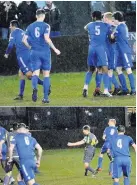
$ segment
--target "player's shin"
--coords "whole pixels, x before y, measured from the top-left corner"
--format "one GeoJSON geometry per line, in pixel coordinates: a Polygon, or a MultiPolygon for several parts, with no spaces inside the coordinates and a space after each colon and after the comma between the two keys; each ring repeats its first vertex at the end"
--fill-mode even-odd
{"type": "Polygon", "coordinates": [[[96,72],[96,79],[95,77],[96,83],[96,88],[100,88],[102,79],[102,73],[96,72]]]}
{"type": "Polygon", "coordinates": [[[112,83],[113,83],[115,88],[117,89],[120,88],[119,84],[114,74],[113,73],[112,79],[112,83]]]}
{"type": "Polygon", "coordinates": [[[19,95],[22,96],[24,95],[25,83],[25,79],[20,79],[20,88],[19,95]]]}
{"type": "Polygon", "coordinates": [[[7,173],[4,178],[4,183],[2,184],[7,185],[9,184],[10,177],[11,175],[11,173],[7,173]]]}
{"type": "Polygon", "coordinates": [[[43,79],[42,81],[39,77],[38,79],[38,83],[39,85],[43,85],[43,79]]]}
{"type": "Polygon", "coordinates": [[[18,185],[25,185],[25,182],[23,181],[18,181],[18,185]]]}
{"type": "Polygon", "coordinates": [[[129,177],[124,177],[124,185],[130,185],[130,181],[129,177]]]}
{"type": "Polygon", "coordinates": [[[103,157],[99,157],[98,160],[98,169],[102,169],[102,167],[103,157]]]}
{"type": "Polygon", "coordinates": [[[36,75],[32,76],[32,87],[33,89],[37,89],[38,81],[38,77],[39,76],[36,75]]]}
{"type": "Polygon", "coordinates": [[[106,73],[104,73],[103,76],[104,90],[105,95],[107,93],[108,93],[109,79],[108,74],[106,73]]]}
{"type": "Polygon", "coordinates": [[[88,91],[88,85],[90,84],[92,77],[92,72],[88,71],[86,74],[85,78],[84,89],[87,89],[88,91]]]}
{"type": "Polygon", "coordinates": [[[47,100],[48,100],[48,96],[50,85],[50,78],[48,77],[44,77],[43,85],[44,91],[44,99],[47,100]]]}
{"type": "Polygon", "coordinates": [[[130,83],[131,91],[134,92],[135,92],[135,81],[133,73],[129,73],[131,74],[128,74],[129,81],[130,83]]]}

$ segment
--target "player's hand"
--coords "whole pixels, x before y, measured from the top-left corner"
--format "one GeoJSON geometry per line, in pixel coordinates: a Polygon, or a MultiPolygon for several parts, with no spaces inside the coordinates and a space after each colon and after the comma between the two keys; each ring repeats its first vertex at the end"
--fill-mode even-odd
{"type": "Polygon", "coordinates": [[[39,169],[40,165],[40,161],[37,161],[36,164],[36,165],[39,169]]]}
{"type": "Polygon", "coordinates": [[[73,146],[73,143],[68,142],[67,146],[73,146]]]}
{"type": "Polygon", "coordinates": [[[54,50],[57,55],[60,55],[62,53],[57,49],[54,50]]]}
{"type": "Polygon", "coordinates": [[[7,54],[6,54],[4,56],[7,60],[9,55],[7,54]]]}

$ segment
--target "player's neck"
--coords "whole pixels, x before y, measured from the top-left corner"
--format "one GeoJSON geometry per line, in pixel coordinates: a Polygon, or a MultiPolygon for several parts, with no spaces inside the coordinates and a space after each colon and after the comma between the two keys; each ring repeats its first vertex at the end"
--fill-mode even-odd
{"type": "Polygon", "coordinates": [[[37,19],[37,22],[43,22],[43,19],[37,19]]]}

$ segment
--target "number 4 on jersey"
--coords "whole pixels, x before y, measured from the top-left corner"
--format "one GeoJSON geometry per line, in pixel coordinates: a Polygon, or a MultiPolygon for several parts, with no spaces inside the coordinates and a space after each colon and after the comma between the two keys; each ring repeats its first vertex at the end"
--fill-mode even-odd
{"type": "Polygon", "coordinates": [[[122,146],[122,139],[118,139],[117,144],[117,148],[118,146],[121,150],[122,146]]]}

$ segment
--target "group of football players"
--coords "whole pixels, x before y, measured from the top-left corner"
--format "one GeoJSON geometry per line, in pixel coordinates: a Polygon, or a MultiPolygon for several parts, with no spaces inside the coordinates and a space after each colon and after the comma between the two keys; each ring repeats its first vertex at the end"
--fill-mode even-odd
{"type": "Polygon", "coordinates": [[[85,171],[85,176],[87,176],[90,171],[93,177],[102,169],[103,156],[106,152],[110,160],[109,171],[109,175],[111,175],[113,180],[113,185],[119,185],[119,180],[123,172],[124,181],[124,185],[130,185],[130,181],[131,165],[132,163],[129,149],[131,145],[132,146],[136,153],[136,145],[133,140],[130,136],[125,135],[125,126],[121,125],[116,126],[116,120],[114,119],[109,119],[108,125],[109,126],[105,128],[103,135],[104,144],[103,144],[98,160],[98,164],[97,169],[93,169],[90,165],[91,160],[92,160],[95,155],[95,150],[96,146],[98,143],[98,141],[95,135],[90,131],[90,126],[86,124],[83,128],[83,133],[85,136],[83,140],[73,143],[69,142],[68,145],[69,147],[74,146],[79,146],[85,144],[84,159],[83,159],[85,171]]]}
{"type": "Polygon", "coordinates": [[[128,27],[124,21],[124,17],[122,13],[118,11],[113,13],[107,12],[103,14],[99,11],[94,11],[92,15],[93,22],[91,22],[84,27],[87,32],[88,30],[89,40],[89,46],[87,63],[88,65],[88,71],[85,77],[85,82],[83,90],[83,96],[87,98],[88,92],[88,87],[92,78],[93,73],[96,72],[96,79],[95,77],[96,84],[96,88],[94,93],[94,96],[112,97],[114,95],[136,95],[135,85],[135,81],[134,76],[132,72],[133,63],[132,62],[132,51],[130,46],[128,42],[128,27]],[[126,71],[130,84],[131,91],[129,93],[125,76],[123,72],[123,68],[126,71]],[[101,92],[101,83],[102,79],[104,86],[104,92],[101,92]],[[114,69],[118,75],[119,83],[115,76],[114,69]],[[114,91],[112,91],[112,83],[114,86],[114,91]]]}
{"type": "MultiPolygon", "coordinates": [[[[86,73],[85,82],[83,90],[83,96],[87,98],[88,92],[88,87],[92,78],[93,73],[96,72],[96,88],[93,96],[101,96],[110,97],[114,95],[136,95],[135,85],[135,81],[134,76],[132,72],[132,51],[129,45],[128,40],[128,29],[126,24],[124,21],[124,17],[122,13],[118,11],[113,13],[109,12],[104,13],[102,18],[102,13],[99,11],[94,11],[92,14],[92,18],[93,22],[91,22],[84,27],[88,32],[89,38],[89,47],[87,63],[88,65],[88,72],[86,73]],[[123,67],[127,74],[130,84],[131,91],[129,92],[125,76],[123,72],[123,67]],[[102,79],[104,86],[104,92],[101,92],[101,85],[102,79]],[[114,73],[114,69],[118,73],[119,83],[114,73]],[[114,86],[114,92],[112,89],[112,83],[114,86]]],[[[50,33],[50,26],[44,22],[45,17],[45,13],[43,9],[38,9],[36,13],[37,21],[36,21],[28,26],[26,32],[25,32],[19,28],[19,23],[15,20],[11,21],[10,25],[11,33],[9,43],[5,55],[4,55],[7,59],[14,45],[16,47],[16,51],[17,59],[19,67],[20,84],[19,93],[15,100],[22,100],[23,98],[25,86],[25,75],[32,81],[32,87],[33,91],[32,95],[32,99],[35,103],[37,100],[38,84],[42,85],[43,87],[44,96],[42,102],[45,103],[49,103],[50,86],[50,82],[51,58],[51,53],[50,49],[51,47],[58,56],[61,52],[56,48],[49,37],[50,33]],[[43,72],[43,80],[39,79],[40,70],[44,71],[43,72]]]]}
{"type": "Polygon", "coordinates": [[[4,128],[0,126],[0,157],[1,165],[5,173],[4,181],[2,178],[1,181],[5,185],[14,184],[14,180],[12,176],[12,171],[14,166],[16,166],[18,173],[17,177],[18,185],[26,185],[24,184],[31,185],[38,185],[35,181],[35,173],[39,173],[38,168],[40,165],[41,158],[42,154],[42,149],[40,145],[38,143],[35,138],[32,137],[27,126],[23,123],[19,123],[21,124],[14,124],[12,128],[11,132],[9,132],[4,128]],[[37,153],[34,151],[37,150],[37,153]]]}

